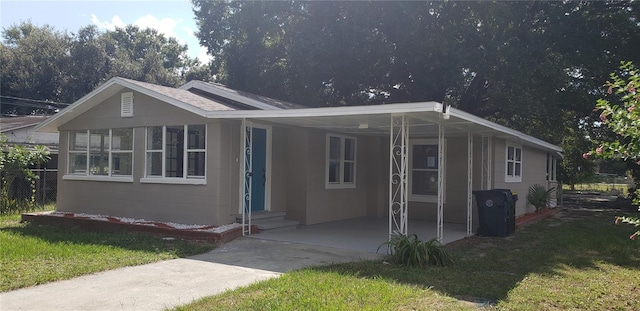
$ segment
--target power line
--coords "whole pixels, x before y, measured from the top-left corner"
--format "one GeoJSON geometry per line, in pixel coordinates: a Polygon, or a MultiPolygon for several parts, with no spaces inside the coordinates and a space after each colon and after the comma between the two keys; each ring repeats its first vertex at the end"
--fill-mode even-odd
{"type": "Polygon", "coordinates": [[[27,107],[40,109],[55,110],[60,109],[49,105],[42,105],[20,102],[15,102],[11,103],[7,102],[0,102],[0,104],[5,105],[9,105],[23,107],[27,107]]]}
{"type": "Polygon", "coordinates": [[[5,98],[17,100],[28,101],[42,103],[51,104],[68,106],[72,104],[67,103],[57,102],[46,100],[29,99],[27,98],[17,97],[2,95],[0,95],[0,97],[5,98]]]}

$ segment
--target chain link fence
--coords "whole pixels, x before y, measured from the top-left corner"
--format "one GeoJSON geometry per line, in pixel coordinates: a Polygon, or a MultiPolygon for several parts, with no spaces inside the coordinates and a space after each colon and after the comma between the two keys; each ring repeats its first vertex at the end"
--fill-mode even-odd
{"type": "Polygon", "coordinates": [[[39,177],[32,188],[30,182],[24,177],[20,175],[8,176],[2,171],[2,181],[4,184],[0,185],[1,193],[0,197],[2,197],[0,209],[2,213],[17,212],[27,210],[33,207],[33,204],[40,205],[55,203],[57,198],[57,169],[44,168],[40,169],[32,169],[31,171],[39,177]],[[33,195],[34,202],[31,200],[33,195]]]}
{"type": "Polygon", "coordinates": [[[39,176],[38,180],[36,181],[35,188],[35,199],[37,203],[42,205],[51,203],[55,203],[57,198],[57,179],[58,169],[43,168],[45,169],[33,169],[32,171],[39,176]]]}

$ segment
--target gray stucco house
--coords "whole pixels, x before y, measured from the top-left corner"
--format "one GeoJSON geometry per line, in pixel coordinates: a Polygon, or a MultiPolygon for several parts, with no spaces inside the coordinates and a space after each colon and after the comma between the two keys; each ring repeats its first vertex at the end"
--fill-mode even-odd
{"type": "MultiPolygon", "coordinates": [[[[177,89],[120,78],[113,78],[39,126],[38,131],[60,133],[59,152],[58,211],[100,214],[180,223],[221,225],[234,222],[238,214],[249,220],[260,211],[284,211],[288,219],[307,225],[361,217],[389,218],[389,231],[405,232],[408,218],[435,220],[441,239],[444,222],[465,224],[470,235],[475,223],[473,190],[507,188],[524,195],[532,184],[555,185],[555,161],[561,156],[562,148],[436,102],[407,103],[370,106],[311,108],[229,89],[222,85],[193,81],[177,89]]],[[[517,203],[516,215],[521,215],[534,210],[522,197],[517,203]]]]}

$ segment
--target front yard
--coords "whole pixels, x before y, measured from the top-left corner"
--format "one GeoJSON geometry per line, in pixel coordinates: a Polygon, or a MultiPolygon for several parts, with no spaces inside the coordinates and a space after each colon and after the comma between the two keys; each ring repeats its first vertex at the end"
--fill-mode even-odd
{"type": "Polygon", "coordinates": [[[568,210],[560,213],[554,218],[523,228],[509,238],[473,237],[446,246],[455,255],[456,263],[453,267],[420,269],[396,266],[377,261],[348,263],[291,272],[280,277],[204,299],[182,307],[177,310],[315,310],[319,309],[336,310],[426,310],[439,309],[450,310],[473,309],[528,310],[640,310],[640,243],[627,239],[633,228],[626,225],[614,226],[614,216],[621,212],[568,210]]]}
{"type": "Polygon", "coordinates": [[[20,215],[0,215],[0,292],[55,281],[106,270],[198,254],[213,249],[214,245],[172,240],[167,240],[146,234],[128,233],[96,233],[73,228],[62,228],[24,223],[20,223],[20,215]]]}

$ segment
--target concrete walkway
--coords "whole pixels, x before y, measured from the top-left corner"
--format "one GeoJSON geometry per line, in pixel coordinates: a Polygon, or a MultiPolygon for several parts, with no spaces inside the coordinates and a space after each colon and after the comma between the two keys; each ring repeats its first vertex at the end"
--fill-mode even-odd
{"type": "Polygon", "coordinates": [[[224,291],[274,277],[290,270],[311,266],[365,259],[375,259],[381,256],[376,254],[326,247],[249,238],[239,238],[208,253],[186,258],[165,261],[139,266],[122,268],[66,280],[4,293],[0,293],[0,310],[161,310],[181,305],[203,297],[220,293],[224,291]]]}

